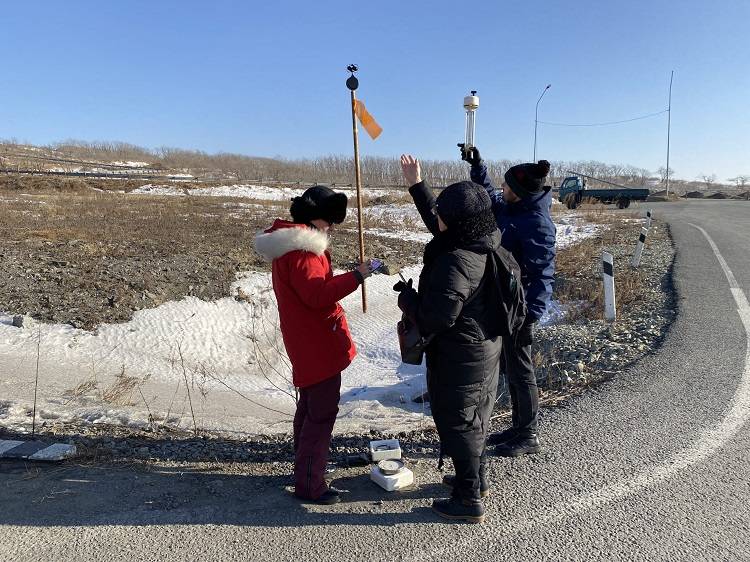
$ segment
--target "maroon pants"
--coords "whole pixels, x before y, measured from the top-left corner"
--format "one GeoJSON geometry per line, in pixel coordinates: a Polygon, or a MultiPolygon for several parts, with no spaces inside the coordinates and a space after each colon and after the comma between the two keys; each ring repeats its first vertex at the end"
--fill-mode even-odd
{"type": "Polygon", "coordinates": [[[328,489],[324,476],[328,459],[332,432],[338,411],[338,404],[340,397],[341,374],[338,374],[317,384],[299,389],[299,397],[293,425],[294,433],[295,466],[294,470],[295,482],[295,495],[307,499],[316,499],[328,489]]]}

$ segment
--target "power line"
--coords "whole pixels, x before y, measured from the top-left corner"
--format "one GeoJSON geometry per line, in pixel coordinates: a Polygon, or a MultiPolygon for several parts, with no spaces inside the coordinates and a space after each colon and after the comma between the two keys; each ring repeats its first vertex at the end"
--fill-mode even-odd
{"type": "Polygon", "coordinates": [[[581,124],[557,123],[554,122],[538,121],[538,123],[555,126],[568,127],[591,127],[612,125],[626,123],[635,121],[654,117],[668,112],[670,110],[666,109],[661,111],[624,120],[597,123],[581,124]]]}

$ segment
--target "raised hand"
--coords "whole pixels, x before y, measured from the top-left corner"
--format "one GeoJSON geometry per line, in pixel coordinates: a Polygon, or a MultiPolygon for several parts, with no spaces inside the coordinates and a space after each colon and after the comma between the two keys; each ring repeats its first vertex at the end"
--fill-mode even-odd
{"type": "Polygon", "coordinates": [[[461,155],[461,159],[467,162],[472,166],[478,165],[481,161],[481,156],[479,151],[477,147],[470,147],[467,149],[464,144],[459,144],[461,155]]]}
{"type": "Polygon", "coordinates": [[[401,154],[400,161],[403,175],[408,186],[414,185],[422,181],[420,163],[416,158],[409,154],[401,154]]]}

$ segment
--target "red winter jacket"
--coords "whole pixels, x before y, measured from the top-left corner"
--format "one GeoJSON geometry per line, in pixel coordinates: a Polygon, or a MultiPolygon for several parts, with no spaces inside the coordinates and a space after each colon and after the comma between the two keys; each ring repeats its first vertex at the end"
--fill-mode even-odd
{"type": "Polygon", "coordinates": [[[272,281],[277,300],[282,334],[286,350],[292,364],[294,386],[306,387],[320,382],[341,372],[351,363],[356,353],[344,312],[338,301],[357,289],[359,282],[353,271],[333,277],[326,233],[298,224],[277,219],[271,228],[257,235],[255,241],[256,249],[261,256],[272,262],[272,281]]]}

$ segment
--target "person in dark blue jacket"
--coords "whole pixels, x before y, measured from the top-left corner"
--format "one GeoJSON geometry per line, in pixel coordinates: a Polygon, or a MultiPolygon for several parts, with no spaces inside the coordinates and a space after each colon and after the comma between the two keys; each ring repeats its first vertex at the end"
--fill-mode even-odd
{"type": "Polygon", "coordinates": [[[488,444],[498,445],[494,452],[502,456],[517,456],[539,452],[540,446],[537,432],[538,390],[531,354],[534,326],[544,313],[552,293],[554,269],[556,229],[550,215],[551,201],[551,188],[543,186],[551,165],[545,160],[513,166],[505,172],[501,190],[496,189],[489,177],[487,167],[475,146],[467,150],[461,147],[462,158],[471,165],[470,176],[472,181],[484,186],[491,198],[497,223],[502,234],[501,245],[513,254],[520,267],[527,308],[526,320],[515,341],[503,342],[504,365],[512,406],[512,426],[503,432],[490,434],[488,444]]]}

